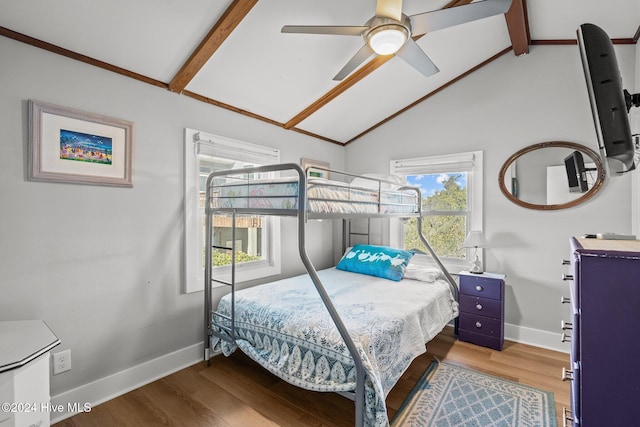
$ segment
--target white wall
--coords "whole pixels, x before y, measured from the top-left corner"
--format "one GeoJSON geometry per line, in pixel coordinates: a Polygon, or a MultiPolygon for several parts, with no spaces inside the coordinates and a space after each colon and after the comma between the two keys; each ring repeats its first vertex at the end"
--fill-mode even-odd
{"type": "MultiPolygon", "coordinates": [[[[0,139],[0,320],[43,319],[63,341],[54,351],[72,349],[72,370],[52,378],[52,395],[56,395],[163,355],[202,342],[203,293],[181,294],[184,273],[183,256],[183,130],[187,127],[281,149],[283,162],[298,162],[303,157],[326,161],[334,168],[343,169],[344,149],[337,145],[323,142],[233,113],[127,78],[0,37],[0,139]],[[135,122],[134,188],[130,189],[27,181],[27,99],[34,99],[129,120],[135,122]]],[[[309,224],[310,242],[319,242],[310,252],[311,260],[320,268],[332,265],[333,259],[331,222],[309,224]]],[[[304,272],[298,257],[295,222],[286,218],[282,223],[283,276],[304,272]]]]}
{"type": "MultiPolygon", "coordinates": [[[[590,232],[609,231],[628,234],[631,230],[631,177],[627,176],[610,180],[595,198],[577,207],[558,211],[538,211],[525,209],[509,202],[498,188],[498,173],[504,161],[517,150],[534,143],[556,140],[577,142],[598,150],[577,46],[532,46],[530,54],[520,57],[505,55],[347,147],[346,168],[355,173],[373,172],[388,173],[390,159],[484,149],[484,183],[485,231],[491,246],[486,252],[485,270],[507,274],[506,307],[506,323],[517,326],[506,330],[514,336],[514,329],[532,332],[531,336],[555,334],[560,333],[560,321],[567,318],[568,308],[559,303],[561,296],[568,295],[568,284],[559,280],[566,267],[561,266],[561,260],[569,255],[568,237],[590,232]]],[[[625,81],[634,81],[635,46],[617,46],[616,50],[625,81]]]]}

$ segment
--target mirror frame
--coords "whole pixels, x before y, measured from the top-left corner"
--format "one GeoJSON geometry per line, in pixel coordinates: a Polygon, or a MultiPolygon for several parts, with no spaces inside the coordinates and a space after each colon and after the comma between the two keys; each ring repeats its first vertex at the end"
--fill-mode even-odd
{"type": "Polygon", "coordinates": [[[498,177],[498,181],[500,189],[505,196],[512,202],[520,206],[531,209],[540,210],[555,210],[569,208],[584,202],[591,198],[600,190],[604,183],[606,174],[604,166],[598,154],[593,150],[580,144],[562,141],[551,141],[531,145],[519,150],[507,159],[500,170],[498,177]],[[529,203],[521,200],[513,196],[508,190],[505,185],[504,175],[513,162],[522,156],[532,151],[552,147],[568,148],[580,151],[588,156],[595,163],[597,170],[597,177],[593,186],[580,197],[563,204],[557,204],[545,205],[529,203]]]}

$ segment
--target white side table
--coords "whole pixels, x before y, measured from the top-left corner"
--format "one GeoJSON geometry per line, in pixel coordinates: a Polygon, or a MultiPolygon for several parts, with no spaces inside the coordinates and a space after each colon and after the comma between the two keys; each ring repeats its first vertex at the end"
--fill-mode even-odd
{"type": "Polygon", "coordinates": [[[42,320],[28,320],[26,321],[0,321],[0,427],[29,426],[50,426],[49,351],[61,342],[42,320]]]}

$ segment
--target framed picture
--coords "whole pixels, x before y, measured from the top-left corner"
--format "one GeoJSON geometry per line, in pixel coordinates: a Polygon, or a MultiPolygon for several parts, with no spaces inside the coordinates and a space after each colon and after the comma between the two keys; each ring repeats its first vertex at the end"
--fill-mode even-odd
{"type": "Polygon", "coordinates": [[[329,172],[328,170],[330,167],[329,163],[325,162],[317,161],[310,159],[302,158],[300,163],[303,169],[307,172],[307,176],[312,178],[316,178],[329,179],[329,172]]]}
{"type": "Polygon", "coordinates": [[[129,187],[133,187],[133,160],[134,126],[133,122],[81,111],[29,99],[28,105],[29,113],[29,179],[37,181],[50,181],[54,182],[129,187]]]}

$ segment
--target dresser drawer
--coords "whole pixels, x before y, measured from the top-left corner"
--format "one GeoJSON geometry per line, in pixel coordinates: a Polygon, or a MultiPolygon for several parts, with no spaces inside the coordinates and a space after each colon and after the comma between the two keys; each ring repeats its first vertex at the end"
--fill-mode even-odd
{"type": "Polygon", "coordinates": [[[502,300],[503,281],[499,279],[484,277],[481,275],[474,276],[466,275],[460,275],[460,293],[463,294],[476,296],[498,300],[502,300]]]}
{"type": "Polygon", "coordinates": [[[502,319],[502,302],[499,300],[480,297],[470,295],[460,294],[459,297],[459,308],[461,312],[471,313],[493,318],[502,319]]]}
{"type": "Polygon", "coordinates": [[[473,314],[464,314],[459,317],[459,325],[460,333],[464,330],[481,334],[492,336],[500,339],[502,335],[502,320],[473,314]]]}

